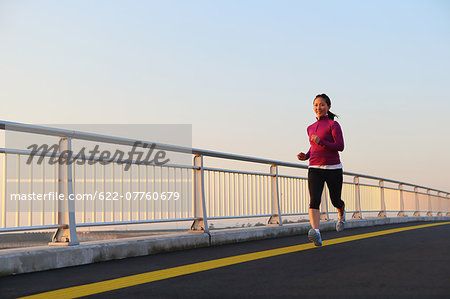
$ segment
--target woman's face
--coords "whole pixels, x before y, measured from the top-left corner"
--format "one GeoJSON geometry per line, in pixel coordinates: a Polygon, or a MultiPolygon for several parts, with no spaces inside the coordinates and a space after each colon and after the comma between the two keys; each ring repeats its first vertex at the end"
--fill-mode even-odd
{"type": "Polygon", "coordinates": [[[328,106],[324,98],[319,97],[315,99],[313,104],[314,112],[315,112],[317,117],[319,118],[327,114],[330,108],[330,106],[328,106]]]}

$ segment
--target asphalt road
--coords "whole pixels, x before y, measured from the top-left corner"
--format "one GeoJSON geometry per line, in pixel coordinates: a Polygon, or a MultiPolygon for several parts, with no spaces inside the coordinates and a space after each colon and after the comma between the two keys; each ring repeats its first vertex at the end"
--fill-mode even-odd
{"type": "MultiPolygon", "coordinates": [[[[279,255],[275,256],[142,284],[89,296],[97,298],[293,298],[382,298],[450,298],[450,224],[446,224],[400,232],[279,255]]],[[[0,278],[0,298],[14,298],[48,291],[98,282],[121,277],[226,257],[295,245],[309,243],[305,235],[295,236],[174,252],[98,263],[89,265],[11,276],[0,278]]],[[[424,222],[346,230],[340,233],[334,232],[322,232],[323,239],[327,240],[402,227],[421,225],[424,222]]]]}

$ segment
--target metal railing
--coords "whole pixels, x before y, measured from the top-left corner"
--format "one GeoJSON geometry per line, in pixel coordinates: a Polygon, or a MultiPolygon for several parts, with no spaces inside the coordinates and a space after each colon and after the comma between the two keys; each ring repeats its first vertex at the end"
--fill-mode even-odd
{"type": "MultiPolygon", "coordinates": [[[[0,148],[2,170],[2,184],[0,232],[52,229],[57,229],[51,244],[68,245],[77,244],[76,227],[84,227],[163,222],[192,221],[191,230],[209,232],[208,220],[267,217],[267,225],[283,225],[283,217],[309,214],[309,197],[306,178],[301,176],[281,174],[280,169],[300,170],[307,169],[305,165],[165,144],[140,141],[142,148],[154,143],[156,149],[191,155],[192,165],[163,164],[159,165],[129,159],[130,169],[125,172],[123,160],[111,159],[107,165],[104,158],[95,156],[86,163],[58,163],[50,166],[49,159],[63,156],[65,151],[72,150],[72,142],[99,142],[115,146],[135,146],[138,140],[24,124],[0,121],[0,129],[22,133],[52,136],[58,140],[58,155],[13,148],[0,148]],[[45,193],[62,194],[67,197],[71,194],[98,193],[99,189],[103,195],[108,193],[122,195],[114,200],[79,201],[75,200],[57,201],[10,200],[12,194],[40,192],[45,193]],[[255,165],[267,165],[267,172],[257,172],[209,167],[205,166],[205,157],[251,163],[255,165]],[[133,200],[123,194],[138,194],[162,196],[171,192],[181,194],[183,200],[175,200],[148,198],[133,200]],[[43,157],[44,163],[40,164],[24,162],[32,154],[43,157]]],[[[386,217],[388,212],[400,217],[411,215],[418,216],[437,216],[450,215],[450,193],[409,183],[356,173],[344,172],[345,177],[353,179],[343,183],[342,198],[346,204],[346,210],[355,219],[361,219],[365,213],[376,213],[378,217],[386,217]],[[362,178],[370,183],[361,183],[362,178]]],[[[324,193],[321,208],[322,219],[331,219],[330,214],[338,213],[324,193]]]]}

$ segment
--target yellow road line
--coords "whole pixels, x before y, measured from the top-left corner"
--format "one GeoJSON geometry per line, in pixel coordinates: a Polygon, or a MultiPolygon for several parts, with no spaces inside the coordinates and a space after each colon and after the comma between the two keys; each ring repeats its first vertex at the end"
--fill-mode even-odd
{"type": "MultiPolygon", "coordinates": [[[[76,298],[105,292],[171,278],[236,264],[275,256],[290,253],[311,249],[316,247],[311,243],[296,245],[246,254],[195,263],[176,267],[139,274],[83,285],[61,289],[24,297],[21,298],[76,298]]],[[[347,242],[384,235],[411,230],[435,226],[449,224],[450,222],[443,222],[399,228],[343,237],[324,241],[322,246],[327,246],[347,242]]]]}

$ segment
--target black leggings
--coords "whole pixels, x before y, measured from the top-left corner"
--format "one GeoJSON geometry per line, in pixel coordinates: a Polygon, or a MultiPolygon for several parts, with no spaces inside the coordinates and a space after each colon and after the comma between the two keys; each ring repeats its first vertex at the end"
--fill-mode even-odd
{"type": "Polygon", "coordinates": [[[329,190],[331,202],[332,202],[333,206],[339,209],[343,207],[344,203],[341,199],[341,195],[343,179],[343,169],[334,169],[330,170],[328,169],[308,168],[308,183],[310,198],[310,209],[319,209],[321,201],[322,194],[324,187],[324,183],[326,182],[329,190]]]}

